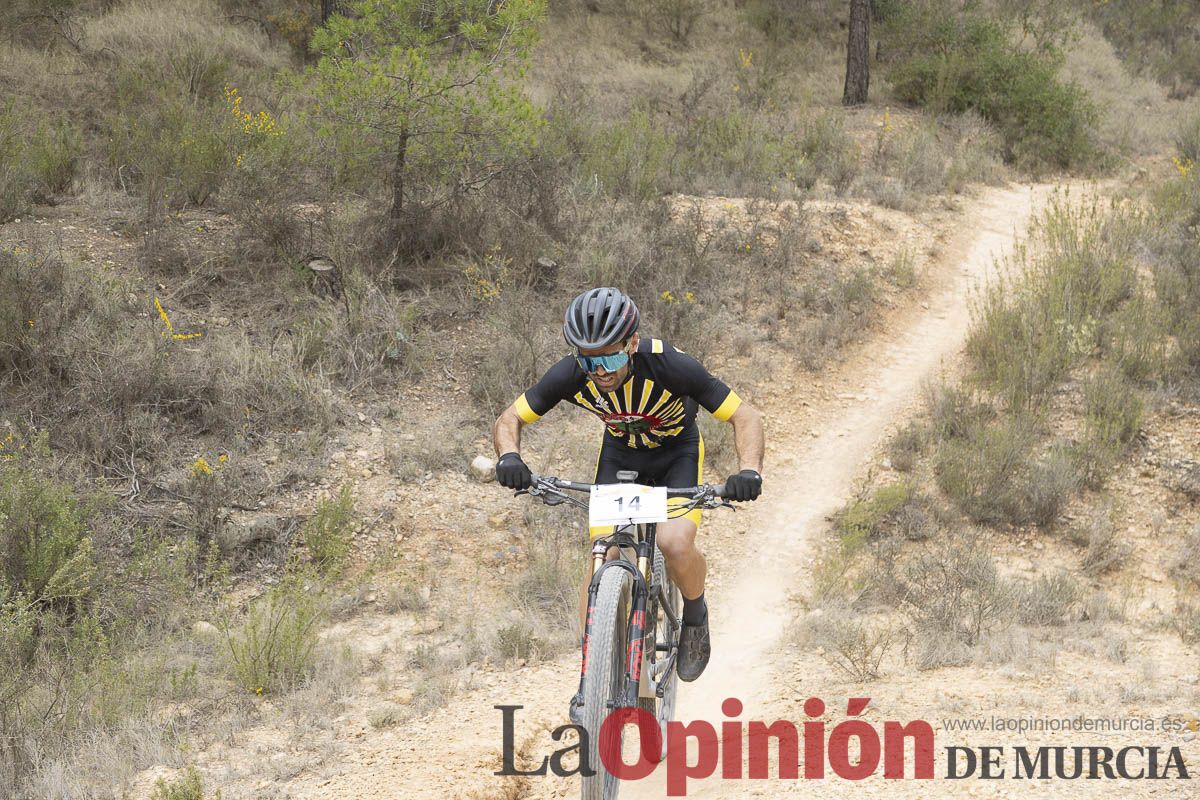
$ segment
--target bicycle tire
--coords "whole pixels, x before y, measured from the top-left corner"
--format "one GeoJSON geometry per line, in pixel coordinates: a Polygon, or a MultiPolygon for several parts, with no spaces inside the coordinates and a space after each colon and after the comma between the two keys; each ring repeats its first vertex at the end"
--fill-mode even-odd
{"type": "Polygon", "coordinates": [[[609,713],[608,701],[618,697],[623,686],[629,619],[628,605],[632,586],[632,577],[626,569],[610,568],[602,574],[593,612],[587,664],[584,676],[584,696],[583,725],[588,735],[588,762],[596,774],[582,777],[581,794],[583,800],[614,800],[619,790],[619,780],[606,772],[599,755],[601,749],[600,728],[609,713]]]}
{"type": "MultiPolygon", "coordinates": [[[[660,761],[665,759],[667,751],[667,726],[674,718],[679,681],[677,672],[673,669],[667,683],[662,697],[639,698],[639,706],[656,718],[659,726],[662,747],[659,756],[660,761]]],[[[663,592],[678,620],[681,611],[681,596],[678,588],[669,577],[662,554],[656,546],[654,554],[653,567],[657,585],[663,586],[663,592]]],[[[656,595],[651,600],[648,619],[653,620],[655,625],[653,641],[647,643],[647,648],[652,648],[662,641],[669,639],[677,644],[679,632],[671,634],[667,617],[660,609],[659,599],[656,595]]],[[[666,654],[651,651],[656,662],[666,658],[666,654]]]]}

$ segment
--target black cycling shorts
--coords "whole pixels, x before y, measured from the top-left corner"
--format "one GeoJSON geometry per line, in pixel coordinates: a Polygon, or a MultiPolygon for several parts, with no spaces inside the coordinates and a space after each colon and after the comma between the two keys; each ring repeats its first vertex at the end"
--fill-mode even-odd
{"type": "MultiPolygon", "coordinates": [[[[702,483],[704,447],[702,438],[697,431],[695,438],[657,448],[639,450],[626,447],[613,437],[605,435],[597,461],[594,483],[601,484],[618,483],[616,473],[621,470],[632,470],[638,473],[635,483],[644,485],[676,488],[696,486],[702,483]]],[[[591,538],[608,535],[612,530],[611,525],[590,529],[591,538]]],[[[701,516],[700,509],[693,509],[683,516],[699,527],[701,516]]],[[[668,506],[673,507],[685,502],[684,498],[668,498],[668,506]]]]}

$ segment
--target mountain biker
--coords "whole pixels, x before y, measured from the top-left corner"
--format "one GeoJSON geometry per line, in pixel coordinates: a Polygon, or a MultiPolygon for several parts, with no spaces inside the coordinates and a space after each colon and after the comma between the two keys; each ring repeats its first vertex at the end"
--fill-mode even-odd
{"type": "MultiPolygon", "coordinates": [[[[764,440],[761,415],[693,358],[662,340],[639,337],[639,313],[633,301],[616,288],[593,288],[577,296],[566,309],[563,334],[573,353],[561,359],[499,416],[493,428],[498,483],[510,489],[527,489],[532,483],[531,472],[519,455],[520,428],[538,419],[563,400],[599,416],[606,428],[598,459],[594,483],[615,484],[617,470],[637,470],[639,482],[674,487],[702,484],[703,444],[696,421],[698,405],[733,425],[740,470],[725,481],[727,498],[746,502],[760,495],[764,440]]],[[[694,542],[702,513],[696,508],[683,516],[657,524],[657,541],[671,578],[680,590],[684,603],[677,669],[680,680],[695,681],[706,667],[711,650],[704,586],[707,563],[694,542]]],[[[591,529],[592,539],[610,533],[611,527],[591,529]]],[[[681,505],[685,498],[672,498],[668,505],[681,505]]]]}

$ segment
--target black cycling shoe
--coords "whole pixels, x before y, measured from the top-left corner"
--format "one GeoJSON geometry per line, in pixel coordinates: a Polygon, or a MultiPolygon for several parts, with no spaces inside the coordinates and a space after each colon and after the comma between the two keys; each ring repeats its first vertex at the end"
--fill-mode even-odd
{"type": "Polygon", "coordinates": [[[584,700],[582,692],[577,692],[571,699],[569,707],[569,717],[573,725],[583,725],[583,710],[584,700]]]}
{"type": "Polygon", "coordinates": [[[687,682],[695,681],[705,670],[711,654],[711,645],[707,617],[704,622],[697,625],[682,624],[677,661],[677,672],[680,680],[687,682]]]}

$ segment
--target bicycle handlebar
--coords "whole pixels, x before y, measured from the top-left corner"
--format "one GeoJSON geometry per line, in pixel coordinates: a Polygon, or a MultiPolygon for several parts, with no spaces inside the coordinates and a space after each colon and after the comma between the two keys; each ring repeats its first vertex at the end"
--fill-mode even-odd
{"type": "MultiPolygon", "coordinates": [[[[710,494],[714,497],[725,498],[725,484],[701,485],[690,487],[666,488],[667,495],[674,497],[694,497],[710,494]]],[[[533,473],[532,478],[534,485],[544,484],[557,489],[565,489],[584,492],[590,492],[591,488],[598,484],[573,482],[549,476],[541,476],[533,473]]]]}

